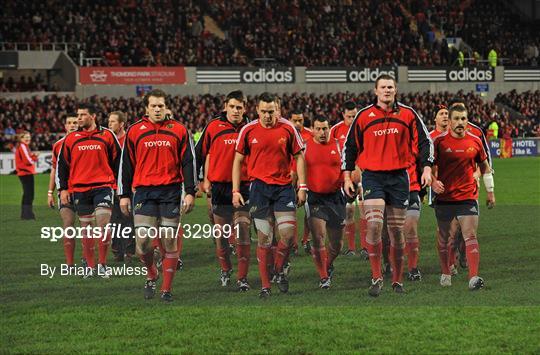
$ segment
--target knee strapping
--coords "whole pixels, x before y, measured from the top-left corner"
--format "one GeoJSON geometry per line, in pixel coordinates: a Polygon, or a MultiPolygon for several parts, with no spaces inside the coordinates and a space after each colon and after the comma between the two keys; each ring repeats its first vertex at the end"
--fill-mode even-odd
{"type": "Polygon", "coordinates": [[[296,216],[281,216],[276,218],[276,220],[277,226],[279,231],[290,228],[295,228],[296,226],[296,216]]]}
{"type": "Polygon", "coordinates": [[[95,216],[99,216],[106,215],[111,216],[112,214],[112,209],[109,208],[99,207],[95,209],[95,216]]]}
{"type": "Polygon", "coordinates": [[[371,209],[366,211],[365,216],[365,220],[366,218],[367,222],[378,223],[382,224],[384,220],[384,211],[381,209],[371,209]]]}

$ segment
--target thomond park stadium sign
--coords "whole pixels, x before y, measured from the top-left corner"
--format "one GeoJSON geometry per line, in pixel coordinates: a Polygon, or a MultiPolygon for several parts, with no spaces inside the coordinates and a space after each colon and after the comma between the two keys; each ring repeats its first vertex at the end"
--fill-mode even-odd
{"type": "Polygon", "coordinates": [[[375,82],[378,77],[383,74],[389,75],[398,81],[398,71],[397,67],[382,67],[378,68],[314,68],[306,69],[305,76],[306,83],[337,83],[341,82],[356,83],[366,83],[375,82]]]}
{"type": "Polygon", "coordinates": [[[197,68],[196,73],[197,83],[265,83],[287,84],[295,82],[295,68],[287,67],[255,68],[197,68]]]}

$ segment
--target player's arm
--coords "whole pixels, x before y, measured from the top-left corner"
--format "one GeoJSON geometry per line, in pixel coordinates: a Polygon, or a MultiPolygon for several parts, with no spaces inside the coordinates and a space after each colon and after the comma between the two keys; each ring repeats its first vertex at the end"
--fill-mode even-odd
{"type": "Polygon", "coordinates": [[[347,195],[352,198],[357,194],[356,190],[350,174],[355,170],[357,157],[363,150],[363,133],[357,120],[359,116],[357,115],[350,128],[345,142],[342,154],[342,166],[344,181],[344,190],[347,195]]]}
{"type": "Polygon", "coordinates": [[[56,180],[58,184],[58,190],[60,191],[60,195],[61,203],[65,205],[69,204],[70,200],[68,189],[68,180],[70,176],[70,154],[69,152],[70,148],[67,144],[68,137],[66,137],[63,143],[59,153],[56,170],[56,180]]]}
{"type": "Polygon", "coordinates": [[[479,164],[479,167],[482,174],[482,177],[487,194],[487,199],[486,203],[489,210],[495,206],[494,183],[493,173],[488,158],[479,164]]]}
{"type": "Polygon", "coordinates": [[[54,208],[54,198],[53,196],[55,188],[55,183],[56,169],[55,165],[51,165],[51,171],[49,177],[48,189],[47,196],[47,202],[49,207],[54,208]]]}
{"type": "Polygon", "coordinates": [[[299,152],[293,157],[296,161],[297,185],[298,183],[297,202],[298,206],[304,205],[307,196],[306,194],[307,190],[306,177],[306,166],[304,157],[303,152],[299,152]]]}
{"type": "Polygon", "coordinates": [[[245,156],[239,152],[235,152],[235,155],[233,163],[232,172],[232,202],[234,207],[238,208],[244,205],[245,202],[240,192],[241,176],[241,168],[245,158],[245,156]]]}
{"type": "Polygon", "coordinates": [[[128,130],[123,147],[121,151],[118,172],[118,184],[117,193],[120,197],[120,207],[121,211],[124,215],[129,216],[131,203],[130,199],[132,187],[132,183],[134,171],[133,167],[135,166],[135,153],[133,144],[129,136],[129,128],[128,130]]]}
{"type": "Polygon", "coordinates": [[[203,180],[206,178],[208,166],[207,165],[208,158],[207,157],[209,153],[210,147],[211,137],[209,137],[208,124],[204,129],[200,138],[197,142],[195,146],[195,155],[197,170],[198,168],[197,175],[199,180],[203,180]]]}
{"type": "Polygon", "coordinates": [[[184,182],[184,189],[186,194],[184,198],[184,203],[182,207],[184,213],[186,214],[191,212],[194,206],[195,196],[196,191],[197,173],[197,169],[195,156],[193,143],[191,135],[186,131],[187,138],[186,143],[187,143],[182,158],[182,170],[184,182]]]}
{"type": "Polygon", "coordinates": [[[415,113],[415,124],[412,126],[416,128],[414,134],[417,136],[418,152],[419,153],[418,158],[419,162],[422,169],[421,181],[422,187],[430,186],[432,182],[432,171],[431,167],[434,162],[434,146],[428,131],[425,125],[420,117],[415,113]]]}
{"type": "Polygon", "coordinates": [[[211,183],[208,178],[208,174],[210,158],[210,154],[207,154],[205,159],[204,168],[203,187],[204,192],[208,194],[210,192],[211,188],[211,183]]]}

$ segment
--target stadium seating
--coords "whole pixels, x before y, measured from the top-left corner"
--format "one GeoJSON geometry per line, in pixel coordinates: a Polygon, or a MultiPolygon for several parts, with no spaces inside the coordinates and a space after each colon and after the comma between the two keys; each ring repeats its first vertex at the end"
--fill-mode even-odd
{"type": "MultiPolygon", "coordinates": [[[[34,135],[32,148],[38,150],[48,150],[63,133],[63,125],[61,119],[65,114],[75,111],[78,100],[71,96],[61,96],[49,95],[42,100],[37,98],[22,100],[0,98],[0,132],[2,132],[0,144],[3,151],[10,151],[15,140],[14,133],[29,129],[34,135]]],[[[512,92],[497,96],[500,103],[508,103],[517,113],[499,107],[493,102],[484,102],[477,94],[460,92],[457,96],[464,98],[467,103],[473,121],[485,127],[494,119],[512,127],[512,136],[540,136],[538,117],[539,91],[520,94],[512,92]]],[[[282,115],[287,118],[293,109],[302,109],[308,117],[318,114],[327,115],[333,124],[340,119],[340,105],[347,100],[352,99],[361,107],[372,101],[371,92],[356,94],[346,92],[322,95],[299,93],[282,95],[282,115]]],[[[223,96],[198,95],[200,96],[178,96],[171,98],[169,105],[177,118],[186,124],[193,133],[199,130],[222,108],[223,96]]],[[[428,128],[432,128],[436,104],[446,103],[456,95],[448,92],[428,92],[402,94],[399,101],[414,107],[423,118],[428,128]]],[[[144,115],[141,99],[128,98],[93,97],[86,101],[94,102],[100,110],[99,120],[102,124],[106,124],[106,113],[118,110],[126,111],[131,122],[144,115]]],[[[254,97],[249,97],[248,114],[252,119],[256,118],[254,97]]]]}
{"type": "MultiPolygon", "coordinates": [[[[104,1],[89,1],[65,2],[54,0],[46,2],[8,2],[4,5],[0,28],[3,42],[51,43],[56,42],[80,43],[86,57],[103,59],[93,64],[115,66],[205,65],[216,66],[253,64],[255,58],[275,58],[281,65],[312,66],[448,65],[456,64],[457,50],[448,47],[445,37],[462,37],[482,59],[486,59],[489,51],[495,47],[507,65],[538,65],[540,41],[534,30],[519,20],[502,1],[441,0],[432,2],[415,0],[402,1],[350,0],[335,2],[319,1],[261,2],[257,0],[221,0],[165,2],[137,2],[133,0],[119,1],[115,4],[104,1]],[[212,22],[215,26],[207,26],[206,21],[212,22]]],[[[70,55],[78,62],[79,53],[74,51],[70,55]]]]}

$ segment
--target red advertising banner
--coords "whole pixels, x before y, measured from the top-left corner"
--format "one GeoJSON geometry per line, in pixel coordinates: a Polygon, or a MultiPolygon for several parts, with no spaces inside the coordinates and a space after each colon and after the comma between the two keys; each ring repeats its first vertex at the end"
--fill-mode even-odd
{"type": "Polygon", "coordinates": [[[186,78],[184,67],[81,67],[79,70],[79,80],[81,84],[102,84],[106,85],[123,84],[131,85],[136,84],[185,84],[186,78]]]}

